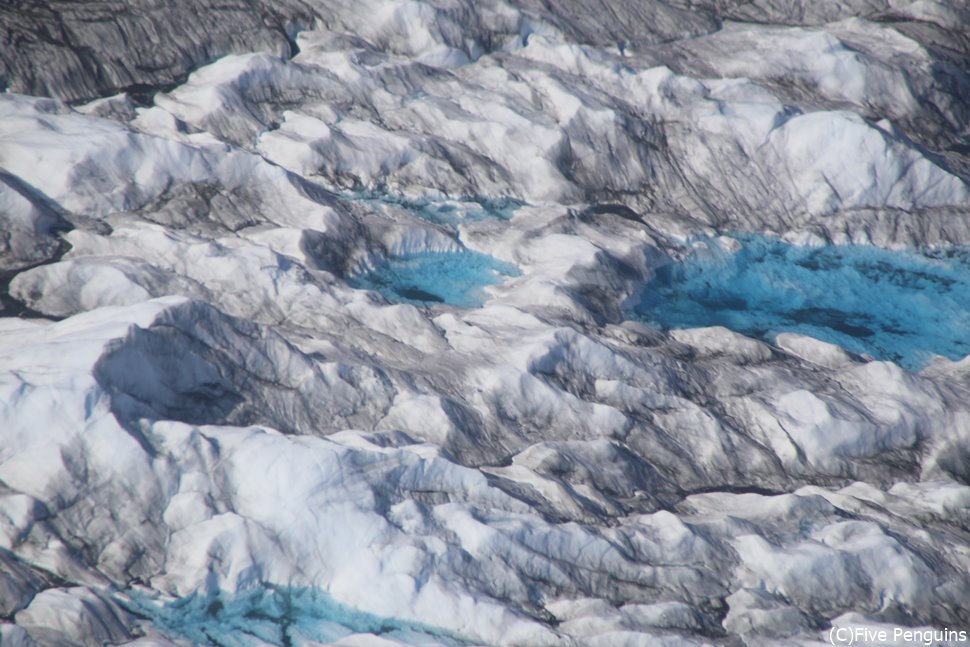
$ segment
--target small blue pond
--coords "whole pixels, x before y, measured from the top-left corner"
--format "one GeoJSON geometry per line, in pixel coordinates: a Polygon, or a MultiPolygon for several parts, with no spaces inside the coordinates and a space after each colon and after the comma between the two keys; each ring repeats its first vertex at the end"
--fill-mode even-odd
{"type": "Polygon", "coordinates": [[[392,257],[371,270],[351,277],[347,281],[353,287],[378,291],[390,301],[396,303],[409,303],[419,305],[446,304],[458,307],[478,307],[485,301],[484,286],[501,283],[506,277],[518,275],[517,268],[486,255],[468,251],[457,252],[431,252],[392,257]]]}
{"type": "Polygon", "coordinates": [[[448,645],[468,644],[464,640],[448,632],[427,626],[362,612],[338,603],[320,590],[304,588],[264,586],[254,590],[233,594],[194,595],[165,604],[139,595],[124,603],[131,611],[145,618],[170,638],[187,640],[196,645],[219,647],[247,647],[266,644],[288,646],[309,642],[330,643],[352,634],[376,634],[408,644],[426,644],[430,642],[448,645]]]}
{"type": "Polygon", "coordinates": [[[720,325],[747,335],[770,340],[780,332],[796,332],[837,344],[849,350],[898,363],[911,371],[921,368],[933,352],[955,360],[970,354],[970,251],[962,249],[924,254],[889,251],[865,245],[809,247],[794,246],[772,238],[746,235],[734,237],[742,244],[738,252],[725,251],[715,243],[708,245],[709,251],[697,251],[682,262],[662,267],[642,292],[640,304],[634,310],[635,317],[665,329],[720,325]]]}
{"type": "Polygon", "coordinates": [[[513,198],[492,198],[480,196],[463,197],[459,199],[420,197],[408,197],[380,191],[359,191],[342,194],[346,199],[368,203],[377,207],[388,205],[409,211],[417,217],[435,224],[454,226],[462,223],[493,219],[500,220],[509,220],[517,209],[526,203],[513,198]]]}

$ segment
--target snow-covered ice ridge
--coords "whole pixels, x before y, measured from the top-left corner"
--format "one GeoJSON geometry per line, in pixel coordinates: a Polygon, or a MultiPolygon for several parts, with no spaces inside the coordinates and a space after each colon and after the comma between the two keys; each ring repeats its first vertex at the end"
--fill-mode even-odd
{"type": "Polygon", "coordinates": [[[8,89],[0,103],[0,646],[193,644],[796,645],[828,644],[831,626],[966,630],[970,610],[970,359],[935,358],[916,372],[789,331],[761,341],[721,327],[658,331],[630,316],[655,270],[702,247],[730,253],[750,234],[801,245],[866,244],[889,250],[970,246],[970,11],[944,0],[688,0],[556,2],[533,0],[311,0],[277,3],[227,2],[23,4],[0,9],[0,78],[8,89]],[[450,273],[448,289],[436,293],[436,267],[450,273]]]}

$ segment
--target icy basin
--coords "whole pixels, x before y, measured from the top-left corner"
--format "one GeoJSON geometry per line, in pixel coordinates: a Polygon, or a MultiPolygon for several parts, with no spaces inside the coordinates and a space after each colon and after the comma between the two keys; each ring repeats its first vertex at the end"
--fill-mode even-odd
{"type": "Polygon", "coordinates": [[[665,329],[721,325],[741,333],[770,341],[780,332],[797,332],[839,345],[851,351],[893,361],[910,370],[919,370],[934,353],[956,360],[970,354],[970,251],[961,249],[930,253],[900,252],[859,245],[811,247],[794,246],[776,239],[754,236],[739,236],[740,248],[732,252],[716,241],[707,241],[682,262],[661,267],[643,291],[634,312],[637,318],[665,329]]]}
{"type": "Polygon", "coordinates": [[[380,292],[391,302],[427,305],[438,303],[461,307],[478,307],[485,301],[484,286],[501,283],[506,277],[517,275],[518,271],[512,266],[486,255],[468,251],[457,252],[426,252],[393,257],[383,261],[373,269],[350,277],[347,281],[354,287],[374,290],[380,292]]]}
{"type": "Polygon", "coordinates": [[[225,647],[247,647],[259,645],[289,646],[310,642],[331,643],[354,634],[371,634],[404,644],[461,645],[467,642],[445,631],[419,624],[362,612],[338,603],[321,591],[306,588],[264,586],[233,595],[222,593],[207,595],[194,595],[164,604],[137,595],[125,604],[130,610],[147,619],[157,628],[171,638],[188,640],[197,645],[225,647]]]}

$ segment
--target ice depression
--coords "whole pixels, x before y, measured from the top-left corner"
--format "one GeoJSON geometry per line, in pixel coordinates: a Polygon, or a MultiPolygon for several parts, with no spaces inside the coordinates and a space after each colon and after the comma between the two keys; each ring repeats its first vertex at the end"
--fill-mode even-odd
{"type": "Polygon", "coordinates": [[[968,284],[970,273],[966,249],[958,248],[927,255],[856,245],[811,247],[789,245],[778,240],[744,236],[739,240],[732,238],[697,242],[698,249],[682,262],[659,267],[654,278],[647,284],[634,311],[637,317],[670,329],[719,325],[769,341],[782,332],[796,332],[838,345],[850,351],[892,361],[917,372],[936,354],[956,361],[970,354],[970,329],[967,324],[968,284]]]}
{"type": "MultiPolygon", "coordinates": [[[[967,11],[939,2],[594,2],[315,2],[175,5],[165,13],[133,3],[3,10],[0,21],[17,46],[0,51],[0,213],[4,295],[0,334],[0,644],[8,645],[345,644],[655,645],[825,644],[832,626],[956,628],[970,616],[968,364],[956,329],[926,366],[854,346],[847,331],[894,334],[885,314],[925,325],[948,301],[921,283],[892,286],[893,267],[912,268],[911,248],[939,256],[969,243],[967,11]],[[748,235],[800,290],[837,279],[848,295],[829,309],[869,301],[809,329],[773,328],[771,307],[755,322],[715,319],[653,327],[629,316],[696,240],[724,234],[740,263],[705,289],[765,289],[748,235]],[[870,296],[894,290],[930,305],[906,310],[870,296]],[[393,268],[418,258],[417,280],[393,268]],[[845,278],[873,265],[871,284],[845,278]]],[[[688,310],[705,298],[702,275],[670,287],[688,310]]]]}

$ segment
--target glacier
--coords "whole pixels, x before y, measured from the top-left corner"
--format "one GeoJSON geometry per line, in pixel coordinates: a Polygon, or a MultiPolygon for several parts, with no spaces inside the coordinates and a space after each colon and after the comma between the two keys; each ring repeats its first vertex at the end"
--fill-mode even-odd
{"type": "Polygon", "coordinates": [[[970,240],[970,10],[941,0],[681,0],[558,2],[531,0],[329,0],[153,2],[108,0],[98,3],[31,2],[0,9],[0,241],[0,645],[16,647],[231,645],[821,645],[844,627],[970,630],[970,376],[966,253],[970,240]]]}

